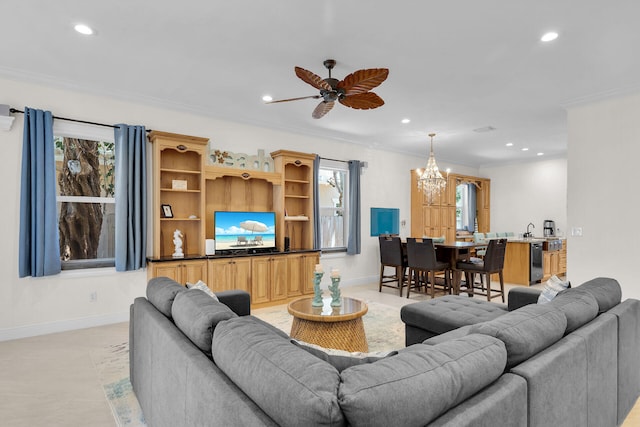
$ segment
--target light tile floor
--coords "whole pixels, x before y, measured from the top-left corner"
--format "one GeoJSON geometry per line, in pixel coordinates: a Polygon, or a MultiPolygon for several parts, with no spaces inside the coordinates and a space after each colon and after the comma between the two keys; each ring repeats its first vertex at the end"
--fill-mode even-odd
{"type": "MultiPolygon", "coordinates": [[[[128,323],[117,324],[22,339],[0,342],[0,425],[7,427],[68,427],[72,426],[97,427],[116,425],[91,358],[93,352],[106,346],[118,344],[128,339],[128,323]]],[[[377,284],[347,287],[342,288],[343,295],[365,299],[400,308],[406,304],[429,298],[423,294],[412,293],[410,298],[399,297],[396,290],[385,288],[378,293],[377,284]]],[[[622,427],[640,426],[640,404],[637,404],[622,427]]]]}

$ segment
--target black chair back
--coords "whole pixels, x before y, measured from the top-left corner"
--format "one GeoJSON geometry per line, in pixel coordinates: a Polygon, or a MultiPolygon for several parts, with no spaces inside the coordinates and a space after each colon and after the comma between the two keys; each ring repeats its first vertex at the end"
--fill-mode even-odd
{"type": "Polygon", "coordinates": [[[484,258],[484,270],[490,272],[495,272],[503,269],[504,264],[505,252],[507,243],[507,239],[494,239],[490,240],[487,249],[486,254],[484,258]]]}
{"type": "Polygon", "coordinates": [[[437,268],[436,251],[432,239],[420,239],[420,241],[415,238],[407,238],[407,261],[408,267],[417,269],[428,270],[432,270],[437,268]]]}
{"type": "Polygon", "coordinates": [[[400,237],[386,236],[381,235],[379,238],[381,264],[391,266],[407,266],[403,256],[402,243],[400,237]]]}

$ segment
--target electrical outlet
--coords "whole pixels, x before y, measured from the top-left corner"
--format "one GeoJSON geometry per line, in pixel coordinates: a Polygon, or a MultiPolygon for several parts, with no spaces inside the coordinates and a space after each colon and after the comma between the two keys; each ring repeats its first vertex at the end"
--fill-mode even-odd
{"type": "Polygon", "coordinates": [[[96,302],[97,300],[97,291],[94,291],[90,293],[90,302],[96,302]]]}
{"type": "Polygon", "coordinates": [[[572,227],[571,231],[571,235],[574,236],[582,236],[583,234],[583,232],[582,227],[572,227]]]}

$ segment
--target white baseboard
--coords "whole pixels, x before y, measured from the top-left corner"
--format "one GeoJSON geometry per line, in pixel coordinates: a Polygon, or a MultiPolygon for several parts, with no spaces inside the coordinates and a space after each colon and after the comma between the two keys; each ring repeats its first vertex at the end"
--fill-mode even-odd
{"type": "Polygon", "coordinates": [[[49,334],[87,328],[117,323],[125,322],[129,320],[129,311],[124,312],[114,313],[104,315],[46,323],[23,326],[15,328],[11,328],[0,330],[0,342],[5,341],[30,337],[49,334]]]}

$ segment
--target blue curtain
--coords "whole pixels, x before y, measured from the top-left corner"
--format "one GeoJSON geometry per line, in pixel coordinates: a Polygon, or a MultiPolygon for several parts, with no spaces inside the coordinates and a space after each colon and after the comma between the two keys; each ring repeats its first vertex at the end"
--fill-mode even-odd
{"type": "Polygon", "coordinates": [[[313,198],[313,213],[314,221],[313,225],[314,239],[314,249],[319,250],[321,249],[321,226],[319,192],[319,182],[320,156],[316,155],[314,162],[314,175],[313,198]]]}
{"type": "Polygon", "coordinates": [[[144,126],[131,126],[120,124],[115,128],[115,148],[116,154],[115,177],[115,194],[116,204],[115,227],[115,263],[117,271],[125,271],[143,268],[146,264],[147,220],[146,145],[146,131],[144,126]]]}
{"type": "Polygon", "coordinates": [[[349,176],[349,207],[350,211],[349,218],[349,233],[347,245],[347,254],[352,255],[361,253],[361,215],[360,192],[360,181],[361,163],[357,160],[352,160],[348,162],[349,176]]]}
{"type": "Polygon", "coordinates": [[[61,271],[58,222],[56,208],[56,180],[53,133],[53,117],[51,112],[24,107],[24,121],[21,186],[19,242],[19,277],[31,276],[36,277],[56,274],[61,271]]]}

